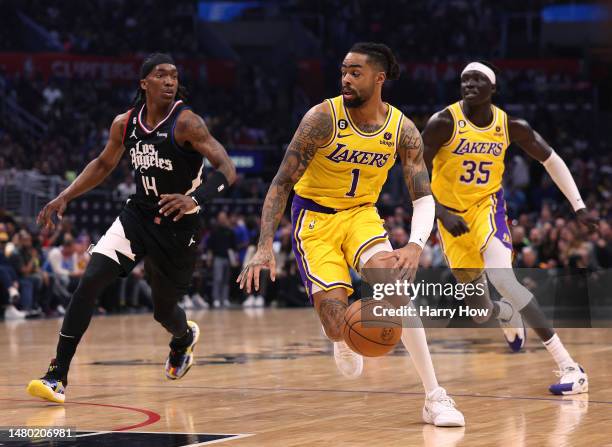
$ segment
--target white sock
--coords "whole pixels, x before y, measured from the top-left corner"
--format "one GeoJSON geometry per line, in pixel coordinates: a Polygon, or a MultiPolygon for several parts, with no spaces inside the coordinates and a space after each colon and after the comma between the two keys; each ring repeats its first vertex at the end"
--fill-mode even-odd
{"type": "Polygon", "coordinates": [[[428,346],[424,329],[421,323],[421,327],[403,327],[401,339],[405,347],[409,353],[419,376],[428,395],[439,386],[435,373],[428,346]]]}
{"type": "Polygon", "coordinates": [[[555,361],[560,369],[563,369],[567,365],[575,363],[568,352],[565,348],[557,334],[555,335],[545,342],[543,342],[546,348],[552,356],[555,361]]]}

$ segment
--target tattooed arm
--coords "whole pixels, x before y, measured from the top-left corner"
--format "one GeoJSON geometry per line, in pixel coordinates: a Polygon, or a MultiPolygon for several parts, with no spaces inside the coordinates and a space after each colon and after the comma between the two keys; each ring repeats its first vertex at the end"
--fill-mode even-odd
{"type": "Polygon", "coordinates": [[[398,152],[400,156],[404,178],[408,188],[412,201],[414,201],[431,194],[430,181],[428,171],[423,158],[423,141],[418,130],[412,121],[404,116],[398,147],[398,152]]]}
{"type": "Polygon", "coordinates": [[[287,149],[278,171],[272,182],[265,199],[262,213],[260,235],[257,252],[243,270],[237,280],[242,288],[246,287],[247,292],[251,292],[251,283],[254,279],[255,290],[259,290],[259,274],[262,268],[270,269],[271,279],[275,280],[275,266],[272,245],[274,234],[284,212],[289,195],[293,187],[302,176],[315,154],[317,148],[323,146],[330,140],[333,130],[333,124],[331,112],[327,103],[321,103],[313,108],[304,116],[287,149]]]}
{"type": "Polygon", "coordinates": [[[384,260],[394,258],[393,269],[399,269],[399,278],[410,282],[414,280],[421,252],[431,232],[435,213],[435,206],[431,191],[429,176],[423,157],[423,142],[419,132],[411,121],[404,116],[397,150],[400,156],[404,176],[413,204],[413,212],[410,239],[407,245],[382,256],[378,259],[384,260]]]}

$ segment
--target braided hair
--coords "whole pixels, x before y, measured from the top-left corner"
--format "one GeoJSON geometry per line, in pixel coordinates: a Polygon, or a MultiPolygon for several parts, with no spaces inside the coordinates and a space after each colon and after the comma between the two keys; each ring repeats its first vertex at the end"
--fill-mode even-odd
{"type": "Polygon", "coordinates": [[[391,49],[386,44],[371,42],[361,42],[353,45],[349,51],[349,52],[363,54],[368,56],[369,60],[380,66],[386,74],[387,79],[391,80],[395,80],[399,79],[400,73],[400,67],[391,49]]]}

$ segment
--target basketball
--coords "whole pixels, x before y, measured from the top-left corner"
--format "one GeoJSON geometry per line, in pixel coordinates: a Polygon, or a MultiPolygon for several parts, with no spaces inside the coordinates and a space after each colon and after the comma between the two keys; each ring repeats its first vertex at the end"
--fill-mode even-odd
{"type": "Polygon", "coordinates": [[[381,357],[391,351],[401,338],[402,329],[400,317],[395,317],[376,315],[382,313],[382,309],[394,309],[386,300],[359,300],[353,303],[346,311],[344,320],[343,335],[345,341],[353,351],[367,357],[381,357]]]}

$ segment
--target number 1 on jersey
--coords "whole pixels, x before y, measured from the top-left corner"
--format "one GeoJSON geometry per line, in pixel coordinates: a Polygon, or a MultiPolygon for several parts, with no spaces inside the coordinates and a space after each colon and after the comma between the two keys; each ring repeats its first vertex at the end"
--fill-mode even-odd
{"type": "Polygon", "coordinates": [[[352,182],[350,190],[346,193],[346,196],[351,197],[355,197],[355,194],[357,187],[359,179],[360,171],[357,167],[351,171],[352,175],[352,182]]]}
{"type": "Polygon", "coordinates": [[[142,181],[145,193],[148,197],[150,190],[155,196],[159,195],[157,190],[156,185],[155,177],[143,176],[142,177],[142,181]]]}

